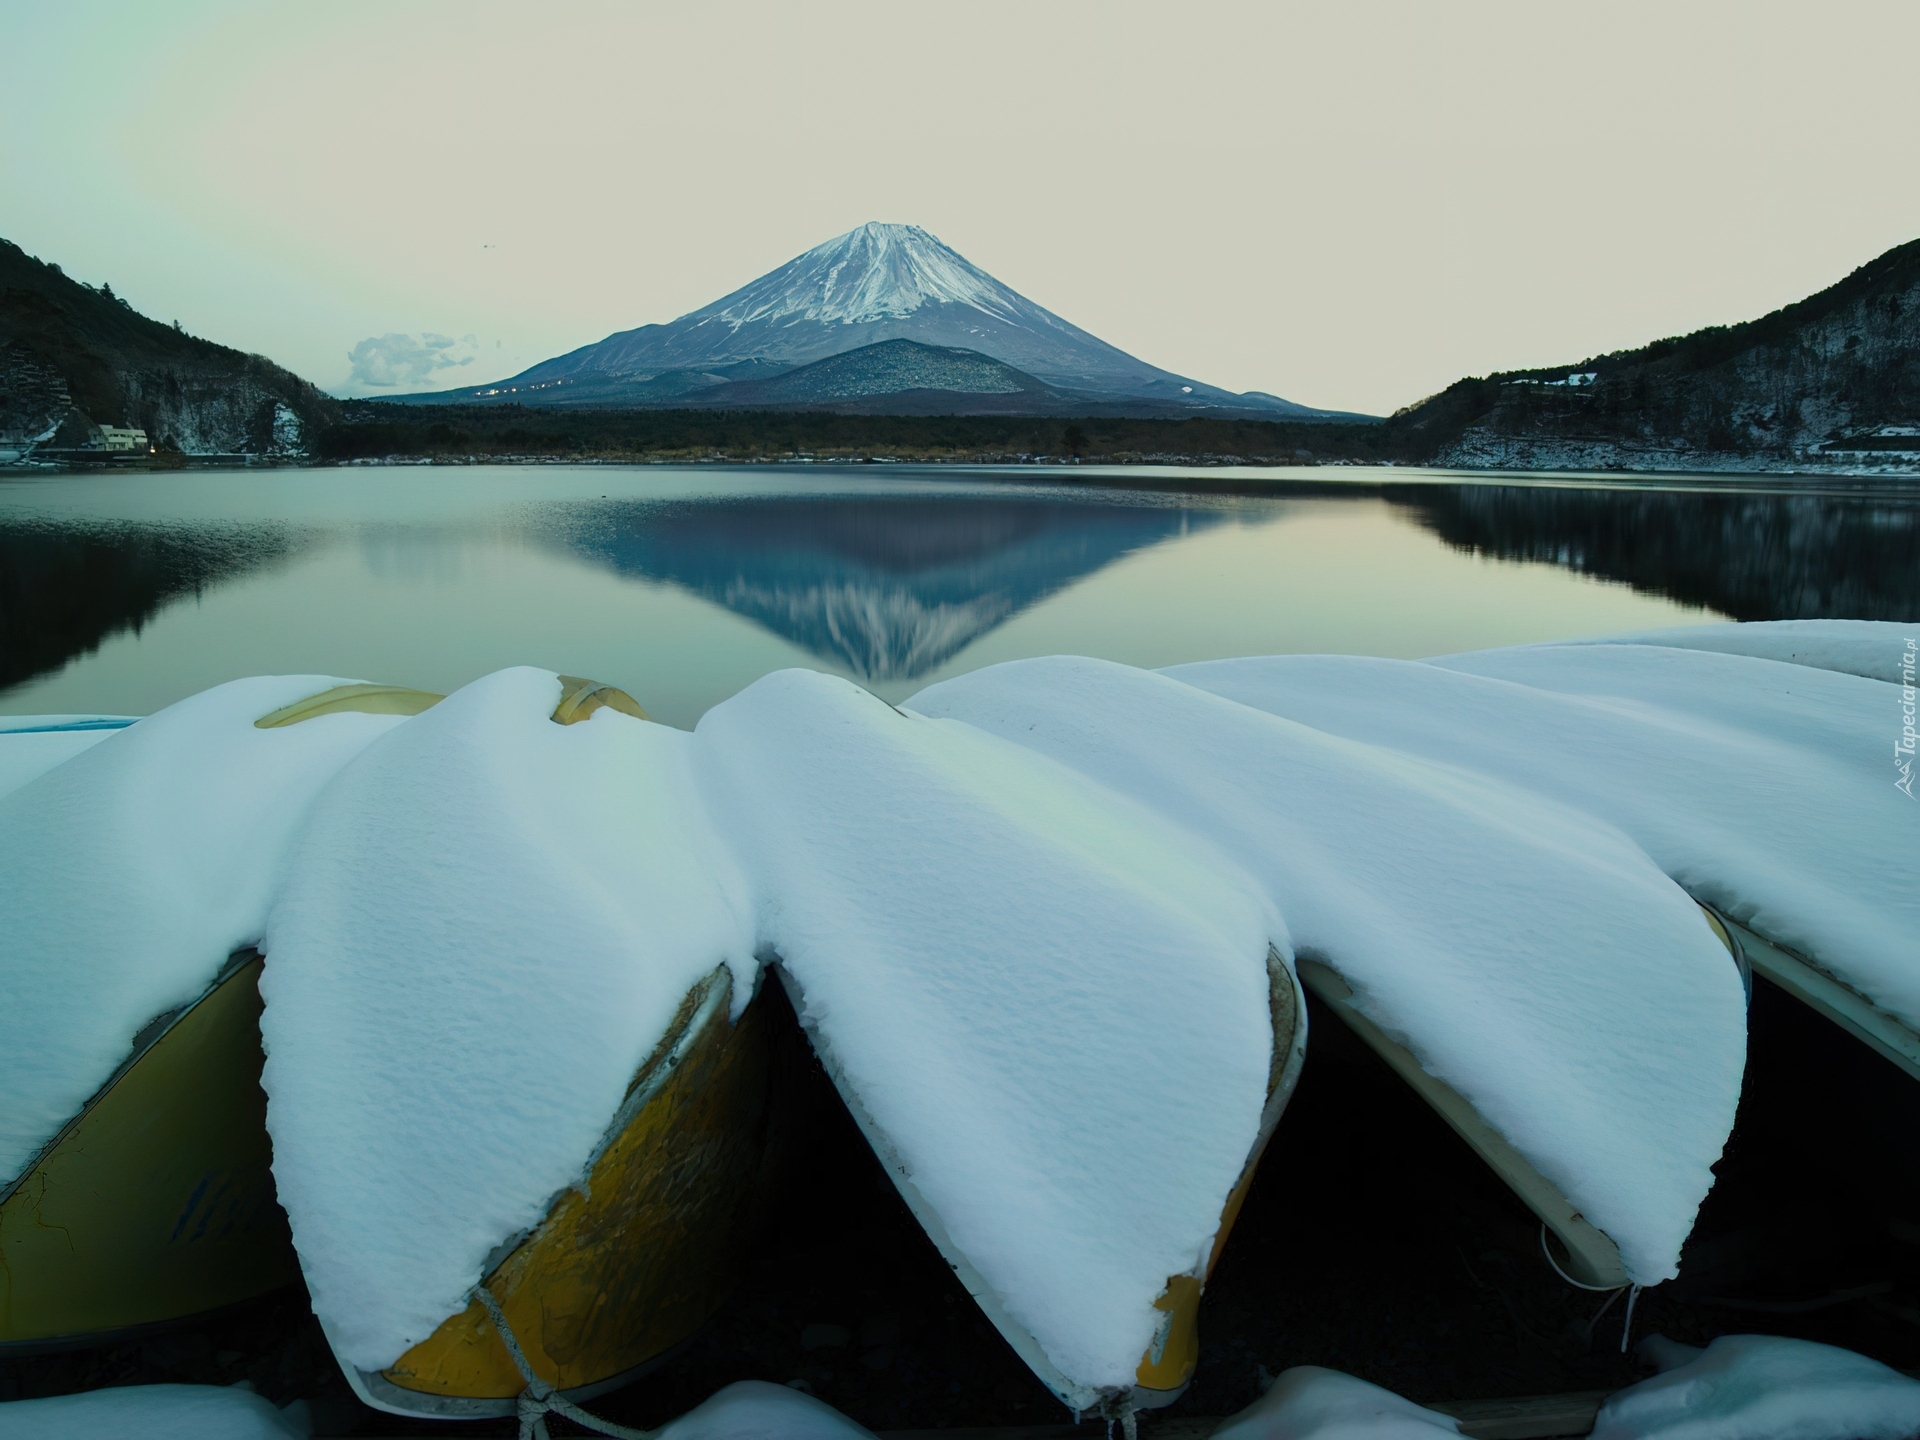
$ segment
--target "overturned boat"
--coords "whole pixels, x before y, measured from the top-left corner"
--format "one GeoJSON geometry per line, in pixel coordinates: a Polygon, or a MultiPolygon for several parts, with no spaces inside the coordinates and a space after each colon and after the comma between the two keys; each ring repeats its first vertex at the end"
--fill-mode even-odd
{"type": "Polygon", "coordinates": [[[1601,1289],[1669,1278],[1736,1113],[1744,1052],[1744,1006],[1739,974],[1698,906],[1618,830],[1510,784],[1319,730],[1208,688],[1095,660],[1061,657],[990,667],[932,687],[908,703],[914,711],[966,721],[1050,756],[1152,807],[1245,869],[1284,920],[1303,983],[1329,1017],[1356,1034],[1468,1143],[1558,1238],[1571,1279],[1601,1289]]]}
{"type": "MultiPolygon", "coordinates": [[[[1355,1004],[1354,991],[1334,966],[1322,960],[1303,960],[1298,968],[1307,991],[1390,1068],[1434,1114],[1443,1120],[1541,1222],[1543,1246],[1548,1232],[1560,1243],[1561,1256],[1549,1250],[1546,1258],[1571,1282],[1592,1290],[1617,1290],[1633,1283],[1614,1240],[1594,1224],[1523,1153],[1460,1092],[1425,1068],[1407,1046],[1393,1037],[1355,1004]]],[[[1745,978],[1744,956],[1718,915],[1702,906],[1705,920],[1745,978]]]]}
{"type": "Polygon", "coordinates": [[[235,954],[204,993],[177,1011],[160,1015],[134,1038],[128,1060],[0,1193],[0,1352],[104,1343],[244,1301],[298,1280],[298,1270],[284,1217],[275,1203],[261,1091],[257,952],[235,954]]]}
{"type": "MultiPolygon", "coordinates": [[[[89,836],[89,824],[199,786],[220,790],[224,764],[212,750],[248,744],[247,730],[272,730],[322,713],[408,714],[439,698],[386,686],[332,686],[262,713],[258,705],[312,686],[299,678],[228,686],[152,718],[137,735],[130,717],[53,717],[10,723],[0,738],[0,763],[13,783],[1,829],[34,842],[34,853],[10,857],[3,901],[21,1030],[5,1046],[9,1096],[17,1116],[8,1150],[24,1157],[0,1185],[0,1353],[105,1343],[226,1308],[298,1280],[298,1267],[273,1186],[261,1080],[259,952],[250,945],[227,952],[216,929],[196,932],[189,903],[183,940],[171,953],[149,951],[142,927],[167,925],[176,886],[194,903],[230,879],[198,873],[182,882],[168,852],[118,845],[124,869],[94,866],[127,835],[89,836]],[[88,963],[102,951],[123,966],[149,961],[165,975],[124,974],[126,987],[165,999],[166,989],[198,991],[125,1032],[123,1057],[64,1120],[49,1113],[112,1055],[115,1020],[73,1024],[103,980],[88,963]],[[81,908],[65,916],[50,912],[43,900],[77,889],[81,908]],[[93,748],[118,735],[117,749],[93,748]]],[[[215,815],[189,801],[179,811],[131,820],[132,841],[154,840],[153,821],[173,822],[164,840],[196,860],[276,841],[287,829],[241,803],[215,815]]],[[[298,808],[315,784],[369,735],[333,735],[316,744],[254,740],[249,755],[257,773],[284,772],[266,788],[268,804],[298,808]]]]}
{"type": "Polygon", "coordinates": [[[627,1383],[675,1351],[723,1303],[750,1255],[785,1154],[792,1024],[779,991],[757,994],[751,943],[713,877],[724,873],[681,784],[686,735],[655,724],[625,691],[575,677],[521,669],[476,682],[370,751],[319,805],[268,930],[268,1121],[279,1151],[276,1169],[317,1314],[351,1385],[364,1402],[393,1414],[452,1419],[514,1414],[525,1391],[571,1404],[627,1383]]]}
{"type": "MultiPolygon", "coordinates": [[[[1297,1084],[1304,1060],[1307,1034],[1305,998],[1291,969],[1276,951],[1268,951],[1269,1004],[1273,1041],[1268,1085],[1256,1142],[1220,1213],[1219,1226],[1200,1263],[1190,1271],[1169,1277],[1153,1305],[1162,1315],[1147,1351],[1140,1357],[1130,1392],[1101,1401],[1111,1413],[1168,1406],[1184,1395],[1198,1367],[1200,1346],[1198,1311],[1205,1287],[1220,1259],[1263,1156],[1297,1084]]],[[[983,1313],[1055,1397],[1076,1408],[1086,1404],[1085,1390],[1061,1369],[954,1240],[938,1210],[915,1183],[911,1166],[904,1162],[824,1036],[810,1026],[812,1045],[842,1100],[904,1202],[983,1313]]],[[[783,964],[775,967],[799,1014],[806,1011],[804,989],[783,964]]]]}
{"type": "Polygon", "coordinates": [[[1618,827],[1714,915],[1745,964],[1908,1074],[1920,1076],[1920,972],[1911,961],[1920,894],[1910,882],[1911,803],[1881,760],[1882,738],[1909,677],[1905,631],[1892,623],[1824,620],[1710,625],[1471,653],[1417,662],[1302,655],[1208,662],[1167,672],[1191,685],[1337,735],[1401,748],[1432,763],[1469,767],[1564,802],[1618,827]],[[1403,705],[1421,714],[1418,727],[1399,723],[1403,705]]]}
{"type": "Polygon", "coordinates": [[[778,1003],[758,995],[737,1022],[730,1019],[731,974],[722,966],[688,993],[668,1033],[641,1067],[577,1187],[566,1190],[529,1234],[505,1246],[468,1305],[379,1371],[343,1366],[359,1397],[382,1411],[425,1417],[464,1418],[514,1414],[517,1397],[536,1381],[579,1403],[631,1382],[668,1357],[716,1311],[737,1283],[767,1216],[784,1147],[778,1003]],[[512,1349],[492,1316],[504,1317],[512,1349]]]}
{"type": "Polygon", "coordinates": [[[1146,808],[976,727],[899,711],[849,683],[801,671],[768,676],[705,715],[699,727],[703,784],[759,895],[761,953],[784,985],[821,1065],[911,1213],[986,1316],[1045,1386],[1071,1409],[1114,1417],[1177,1399],[1195,1372],[1199,1301],[1301,1069],[1306,1037],[1304,999],[1266,908],[1242,873],[1146,808]]]}

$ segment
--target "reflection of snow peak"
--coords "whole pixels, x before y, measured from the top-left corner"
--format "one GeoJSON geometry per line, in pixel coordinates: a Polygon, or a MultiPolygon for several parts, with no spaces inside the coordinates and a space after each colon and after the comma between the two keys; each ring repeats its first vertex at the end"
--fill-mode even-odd
{"type": "Polygon", "coordinates": [[[997,591],[962,602],[925,602],[906,585],[882,587],[854,582],[825,583],[799,588],[769,588],[739,578],[727,585],[721,598],[726,607],[761,621],[780,634],[807,636],[809,649],[845,663],[852,673],[870,681],[910,678],[928,673],[1013,614],[1015,603],[1005,592],[997,591]]]}
{"type": "Polygon", "coordinates": [[[1110,502],[988,498],[959,505],[912,496],[788,497],[750,503],[705,502],[636,522],[619,508],[558,533],[567,550],[623,573],[674,584],[747,618],[848,673],[866,680],[910,679],[933,672],[981,636],[1129,553],[1221,524],[1225,512],[1118,505],[1110,502]]]}

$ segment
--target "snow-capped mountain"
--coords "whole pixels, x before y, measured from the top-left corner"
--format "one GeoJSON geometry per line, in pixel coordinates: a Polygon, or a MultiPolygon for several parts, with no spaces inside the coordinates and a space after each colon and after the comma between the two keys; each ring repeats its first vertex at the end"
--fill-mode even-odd
{"type": "Polygon", "coordinates": [[[1257,391],[1239,395],[1158,369],[1093,336],[1017,293],[916,225],[869,223],[812,249],[741,289],[670,323],[640,326],[535,366],[508,381],[448,395],[506,398],[540,403],[547,388],[586,384],[599,404],[613,402],[608,382],[636,387],[668,372],[694,372],[720,380],[723,368],[751,363],[760,375],[888,340],[905,339],[932,346],[975,350],[1062,389],[1106,400],[1140,399],[1178,408],[1231,408],[1297,416],[1324,414],[1257,391]]]}

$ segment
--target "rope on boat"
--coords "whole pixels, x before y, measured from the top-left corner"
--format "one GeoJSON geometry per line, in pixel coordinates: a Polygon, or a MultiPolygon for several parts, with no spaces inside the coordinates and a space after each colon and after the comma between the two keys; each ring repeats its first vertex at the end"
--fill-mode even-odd
{"type": "Polygon", "coordinates": [[[516,1399],[520,1440],[551,1440],[545,1419],[548,1413],[556,1413],[598,1433],[619,1440],[653,1440],[654,1432],[619,1425],[595,1416],[567,1400],[533,1371],[496,1297],[482,1284],[469,1293],[483,1306],[515,1366],[526,1382],[526,1387],[516,1399]]]}
{"type": "Polygon", "coordinates": [[[1634,1312],[1642,1286],[1636,1283],[1614,1286],[1584,1284],[1569,1275],[1555,1261],[1548,1243],[1548,1229],[1543,1221],[1540,1228],[1540,1243],[1543,1255],[1552,1269],[1566,1284],[1584,1290],[1596,1292],[1608,1291],[1608,1298],[1588,1324],[1587,1331],[1590,1338],[1593,1329],[1623,1291],[1628,1295],[1624,1318],[1620,1347],[1621,1353],[1627,1353],[1630,1341],[1634,1312]]]}
{"type": "Polygon", "coordinates": [[[1621,1289],[1616,1289],[1610,1292],[1600,1308],[1590,1320],[1585,1328],[1586,1340],[1590,1347],[1593,1332],[1597,1325],[1621,1294],[1621,1289]]]}
{"type": "Polygon", "coordinates": [[[1627,1353],[1632,1327],[1635,1304],[1642,1287],[1636,1283],[1630,1289],[1624,1321],[1620,1346],[1621,1353],[1627,1353]]]}
{"type": "Polygon", "coordinates": [[[1562,1270],[1552,1255],[1548,1242],[1548,1229],[1543,1221],[1540,1228],[1540,1243],[1542,1252],[1551,1268],[1568,1285],[1584,1290],[1595,1292],[1610,1291],[1617,1294],[1619,1290],[1628,1288],[1624,1285],[1593,1285],[1578,1281],[1562,1270]]]}

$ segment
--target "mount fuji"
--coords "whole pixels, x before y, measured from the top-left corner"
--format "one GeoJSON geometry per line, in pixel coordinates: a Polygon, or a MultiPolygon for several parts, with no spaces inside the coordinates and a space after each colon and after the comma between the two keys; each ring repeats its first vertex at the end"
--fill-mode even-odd
{"type": "MultiPolygon", "coordinates": [[[[721,405],[765,407],[774,396],[765,382],[804,366],[887,342],[906,341],[945,353],[921,357],[936,364],[902,367],[897,346],[884,353],[889,362],[841,367],[840,409],[858,399],[845,393],[844,373],[872,373],[864,396],[900,395],[909,368],[921,377],[910,393],[937,407],[943,397],[971,397],[980,385],[940,377],[978,371],[958,362],[957,351],[999,362],[1016,376],[993,383],[995,396],[1019,394],[1018,408],[1044,412],[1175,414],[1224,410],[1279,419],[1350,418],[1257,392],[1235,393],[1159,369],[1093,336],[1012,290],[917,225],[869,223],[814,248],[733,293],[673,321],[621,331],[494,384],[395,399],[442,403],[499,402],[544,405],[721,405]]],[[[992,408],[1017,408],[1002,398],[992,408]]]]}

